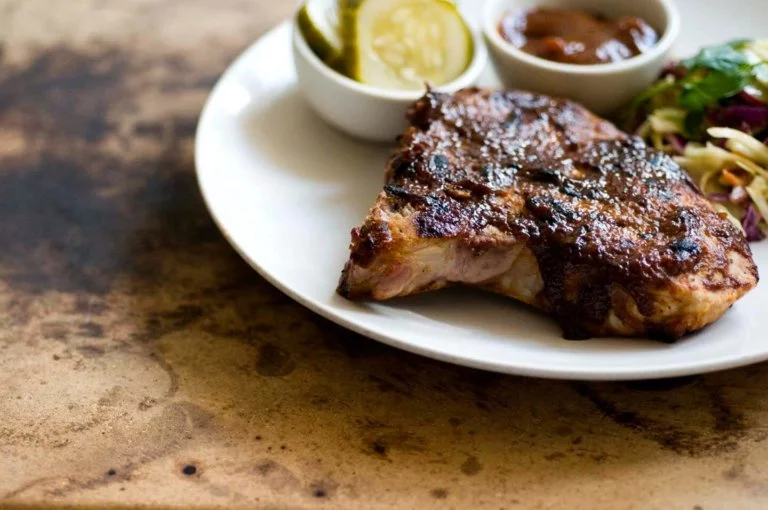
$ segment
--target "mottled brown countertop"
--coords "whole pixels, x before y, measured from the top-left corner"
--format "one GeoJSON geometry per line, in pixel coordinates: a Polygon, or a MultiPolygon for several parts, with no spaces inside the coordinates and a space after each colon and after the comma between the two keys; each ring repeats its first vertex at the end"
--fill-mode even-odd
{"type": "Polygon", "coordinates": [[[293,0],[0,0],[0,301],[0,507],[200,507],[296,509],[492,509],[540,508],[599,509],[760,509],[768,507],[768,372],[765,365],[683,380],[637,384],[596,384],[555,382],[498,375],[451,366],[407,354],[344,331],[295,304],[255,274],[224,241],[205,210],[195,183],[192,154],[195,122],[207,92],[232,57],[291,11],[293,0]]]}

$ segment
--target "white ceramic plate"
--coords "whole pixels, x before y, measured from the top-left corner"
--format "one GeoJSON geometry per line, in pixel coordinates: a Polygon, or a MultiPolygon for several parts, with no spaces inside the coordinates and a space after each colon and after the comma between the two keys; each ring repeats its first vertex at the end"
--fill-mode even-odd
{"type": "MultiPolygon", "coordinates": [[[[219,226],[237,251],[269,281],[308,308],[352,330],[399,348],[454,363],[501,372],[555,378],[592,379],[637,379],[684,375],[735,367],[768,359],[768,288],[761,284],[712,327],[672,345],[640,340],[602,339],[579,342],[564,341],[556,323],[509,300],[472,290],[458,289],[383,303],[352,303],[334,294],[336,284],[347,255],[351,229],[362,220],[380,188],[389,149],[358,143],[330,129],[309,110],[297,93],[290,46],[290,27],[284,23],[263,37],[235,61],[212,92],[199,123],[196,154],[199,181],[206,203],[219,226]]],[[[767,36],[761,25],[768,17],[768,4],[763,0],[724,2],[717,0],[681,0],[684,26],[678,54],[693,53],[699,45],[737,37],[767,36]]],[[[760,269],[768,270],[768,241],[753,246],[760,269]]],[[[494,77],[488,72],[485,84],[493,85],[494,77]]]]}

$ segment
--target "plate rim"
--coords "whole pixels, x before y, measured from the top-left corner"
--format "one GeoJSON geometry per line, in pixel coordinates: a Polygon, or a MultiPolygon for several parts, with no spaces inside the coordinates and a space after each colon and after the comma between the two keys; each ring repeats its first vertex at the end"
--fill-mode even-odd
{"type": "Polygon", "coordinates": [[[284,283],[247,254],[235,240],[218,214],[214,202],[203,182],[204,171],[201,166],[202,139],[201,135],[211,116],[215,99],[222,86],[259,46],[280,37],[280,32],[288,32],[288,37],[291,30],[290,21],[286,20],[273,27],[258,38],[235,58],[221,75],[207,97],[200,115],[196,130],[194,153],[196,179],[207,210],[219,230],[238,255],[265,280],[305,308],[349,330],[398,349],[440,361],[467,367],[506,374],[557,380],[604,381],[628,381],[677,377],[715,372],[749,365],[768,360],[768,352],[718,357],[692,365],[671,364],[667,366],[656,366],[648,371],[634,366],[624,366],[598,371],[558,365],[549,367],[536,364],[514,364],[508,360],[503,363],[457,356],[438,350],[412,344],[397,337],[370,328],[340,314],[331,306],[299,292],[284,283]]]}

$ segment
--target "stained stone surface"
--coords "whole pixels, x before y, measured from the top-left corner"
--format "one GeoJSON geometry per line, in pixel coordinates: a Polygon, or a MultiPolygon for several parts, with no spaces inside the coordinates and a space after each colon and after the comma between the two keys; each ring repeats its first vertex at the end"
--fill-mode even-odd
{"type": "Polygon", "coordinates": [[[556,382],[497,375],[446,365],[392,349],[343,330],[298,306],[250,270],[221,237],[204,208],[193,174],[193,135],[202,101],[229,61],[252,41],[291,12],[294,1],[240,0],[0,0],[0,507],[102,508],[427,509],[768,509],[768,372],[765,365],[694,378],[641,384],[596,384],[556,382]]]}

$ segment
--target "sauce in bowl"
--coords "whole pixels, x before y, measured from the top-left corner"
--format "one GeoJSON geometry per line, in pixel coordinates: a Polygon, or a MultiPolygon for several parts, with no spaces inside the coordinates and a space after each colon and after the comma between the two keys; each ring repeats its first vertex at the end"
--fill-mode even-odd
{"type": "Polygon", "coordinates": [[[656,31],[641,18],[626,16],[613,20],[581,11],[541,7],[507,14],[499,23],[499,31],[503,38],[521,50],[541,58],[561,63],[585,65],[604,64],[626,60],[650,50],[658,41],[659,37],[656,31]]]}

